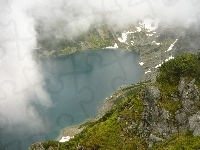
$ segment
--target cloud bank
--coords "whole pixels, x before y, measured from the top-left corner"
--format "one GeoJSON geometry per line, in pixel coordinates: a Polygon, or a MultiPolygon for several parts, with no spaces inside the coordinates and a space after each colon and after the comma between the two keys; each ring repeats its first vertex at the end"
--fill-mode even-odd
{"type": "Polygon", "coordinates": [[[10,1],[1,1],[0,8],[0,47],[0,129],[8,131],[12,131],[15,126],[15,131],[20,129],[25,130],[35,129],[44,130],[44,121],[41,116],[42,115],[37,113],[36,105],[40,105],[44,108],[48,108],[51,104],[50,98],[44,89],[43,81],[43,77],[35,61],[32,56],[32,51],[36,46],[36,38],[33,23],[35,21],[26,14],[26,9],[30,6],[30,2],[10,1]]]}
{"type": "Polygon", "coordinates": [[[71,39],[70,38],[78,36],[80,33],[85,32],[93,25],[97,25],[106,22],[110,27],[118,29],[122,29],[131,25],[136,24],[140,21],[146,19],[152,19],[159,22],[160,25],[165,26],[170,26],[176,24],[187,26],[193,23],[199,23],[200,19],[200,2],[196,0],[158,0],[108,0],[110,1],[103,0],[99,0],[95,1],[91,0],[84,0],[52,1],[46,1],[40,2],[36,2],[34,6],[29,11],[30,16],[32,16],[36,21],[35,27],[43,28],[43,31],[37,31],[37,33],[45,35],[42,37],[49,36],[54,36],[58,39],[65,38],[71,39]]]}

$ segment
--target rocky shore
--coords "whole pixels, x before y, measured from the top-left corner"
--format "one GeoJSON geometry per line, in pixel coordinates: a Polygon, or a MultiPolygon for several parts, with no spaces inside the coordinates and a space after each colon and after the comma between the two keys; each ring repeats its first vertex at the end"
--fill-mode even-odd
{"type": "Polygon", "coordinates": [[[68,135],[71,139],[72,138],[77,134],[79,133],[84,129],[80,127],[82,125],[76,125],[74,126],[70,126],[63,129],[62,130],[60,133],[59,137],[57,139],[59,142],[62,138],[63,137],[67,137],[68,135]]]}
{"type": "Polygon", "coordinates": [[[147,140],[150,148],[151,146],[157,142],[162,141],[163,141],[170,138],[174,133],[184,133],[188,131],[188,130],[191,131],[194,136],[200,136],[200,127],[199,123],[200,119],[200,114],[199,109],[197,103],[199,103],[199,98],[200,94],[198,89],[196,85],[195,84],[195,79],[191,80],[189,83],[184,79],[186,78],[181,78],[178,87],[178,93],[173,93],[171,94],[171,98],[175,101],[180,101],[180,104],[174,114],[165,109],[160,106],[158,101],[161,99],[161,93],[157,87],[155,86],[148,86],[144,91],[144,97],[143,101],[144,105],[144,110],[142,114],[142,120],[141,124],[138,124],[136,128],[133,130],[137,130],[139,135],[147,140]]]}

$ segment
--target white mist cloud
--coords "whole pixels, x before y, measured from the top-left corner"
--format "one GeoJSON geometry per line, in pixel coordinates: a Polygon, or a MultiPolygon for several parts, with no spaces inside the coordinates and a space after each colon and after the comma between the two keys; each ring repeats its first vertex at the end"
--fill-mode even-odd
{"type": "Polygon", "coordinates": [[[44,33],[49,33],[43,36],[55,36],[57,39],[62,38],[71,38],[76,36],[83,32],[87,31],[91,25],[98,24],[102,22],[105,22],[112,27],[119,28],[123,28],[136,23],[141,20],[148,18],[159,20],[160,24],[168,26],[178,22],[181,25],[185,26],[189,24],[198,22],[198,18],[197,15],[200,9],[200,3],[196,1],[192,0],[128,0],[99,0],[95,1],[91,0],[86,0],[50,1],[46,0],[42,2],[36,2],[34,6],[29,10],[29,14],[38,21],[43,22],[44,33]]]}
{"type": "Polygon", "coordinates": [[[43,77],[35,61],[32,56],[32,51],[36,46],[36,38],[34,28],[34,20],[26,15],[26,9],[29,8],[31,1],[27,2],[15,1],[2,1],[0,9],[0,18],[1,16],[0,25],[0,49],[1,47],[0,67],[0,127],[4,127],[7,131],[13,128],[13,126],[19,125],[23,129],[44,129],[43,120],[40,115],[37,111],[34,105],[40,105],[45,108],[49,107],[51,103],[50,99],[43,87],[43,77]]]}

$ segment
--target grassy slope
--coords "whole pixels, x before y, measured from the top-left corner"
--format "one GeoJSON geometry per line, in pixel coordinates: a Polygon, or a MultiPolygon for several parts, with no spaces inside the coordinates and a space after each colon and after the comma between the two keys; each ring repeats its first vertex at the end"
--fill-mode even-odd
{"type": "Polygon", "coordinates": [[[165,142],[158,143],[151,149],[153,150],[199,150],[200,148],[200,137],[198,136],[199,137],[195,137],[191,134],[189,133],[179,133],[181,134],[176,134],[168,140],[164,141],[165,142]]]}
{"type": "Polygon", "coordinates": [[[173,115],[181,103],[180,101],[174,102],[171,98],[171,94],[174,93],[178,92],[178,86],[180,79],[180,77],[184,77],[187,79],[186,80],[190,81],[195,78],[196,80],[195,85],[196,83],[199,88],[200,86],[200,62],[195,54],[191,54],[187,53],[189,54],[184,54],[180,56],[178,56],[173,60],[168,61],[168,62],[163,64],[161,68],[159,69],[160,73],[159,77],[157,79],[157,83],[162,93],[162,100],[160,101],[160,105],[167,110],[169,110],[173,115]]]}
{"type": "MultiPolygon", "coordinates": [[[[88,123],[83,131],[68,142],[63,143],[59,143],[59,150],[70,149],[76,149],[78,144],[82,145],[86,149],[125,149],[129,150],[138,149],[147,149],[147,145],[144,139],[139,138],[138,131],[133,129],[133,125],[130,129],[129,127],[135,123],[139,124],[141,116],[143,110],[142,93],[144,86],[145,85],[141,85],[138,89],[131,93],[129,93],[123,101],[108,112],[99,120],[95,122],[88,123]]],[[[179,102],[175,103],[170,99],[170,94],[178,91],[178,85],[180,77],[184,77],[188,80],[195,78],[198,86],[200,85],[200,62],[194,54],[186,54],[177,57],[173,60],[171,60],[163,64],[159,70],[160,74],[155,84],[159,86],[160,90],[161,90],[162,98],[159,103],[163,107],[168,110],[172,113],[174,113],[178,107],[179,102]]],[[[173,136],[173,137],[166,141],[157,144],[151,149],[166,149],[170,150],[175,149],[200,149],[200,137],[195,137],[189,133],[181,133],[173,136]]],[[[43,144],[46,149],[51,145],[54,149],[58,149],[58,142],[54,141],[50,141],[48,142],[43,142],[43,144]]]]}

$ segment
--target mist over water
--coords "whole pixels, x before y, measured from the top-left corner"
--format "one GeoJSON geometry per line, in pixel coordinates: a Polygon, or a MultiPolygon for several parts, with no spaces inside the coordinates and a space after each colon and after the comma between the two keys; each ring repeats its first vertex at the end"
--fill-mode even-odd
{"type": "MultiPolygon", "coordinates": [[[[20,149],[25,149],[36,141],[56,140],[60,132],[64,127],[78,124],[89,118],[97,116],[97,108],[103,101],[107,97],[122,85],[128,85],[139,82],[141,77],[143,74],[139,66],[139,55],[133,52],[125,50],[108,50],[88,51],[79,53],[75,53],[64,57],[56,58],[47,58],[37,61],[44,79],[43,87],[51,99],[51,106],[46,109],[39,104],[33,103],[28,109],[34,109],[39,115],[39,119],[26,113],[28,115],[28,119],[36,123],[41,120],[44,120],[39,124],[44,128],[39,130],[35,128],[31,128],[24,130],[23,123],[27,126],[31,126],[31,122],[25,122],[12,127],[11,132],[7,132],[7,126],[3,126],[0,130],[0,136],[2,144],[2,149],[14,150],[17,146],[20,149]]],[[[32,97],[33,100],[36,97],[32,97]]]]}

